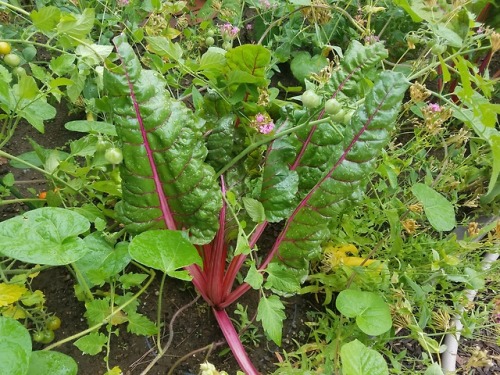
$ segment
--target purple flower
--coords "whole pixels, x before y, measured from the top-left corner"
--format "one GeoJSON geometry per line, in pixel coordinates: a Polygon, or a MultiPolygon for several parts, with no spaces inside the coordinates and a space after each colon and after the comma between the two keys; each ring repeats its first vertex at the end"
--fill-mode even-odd
{"type": "Polygon", "coordinates": [[[265,124],[259,126],[259,132],[263,134],[267,134],[271,133],[274,129],[275,126],[273,122],[271,120],[269,123],[265,123],[265,124]]]}
{"type": "Polygon", "coordinates": [[[118,5],[121,6],[125,6],[129,5],[129,0],[118,0],[118,5]]]}
{"type": "Polygon", "coordinates": [[[439,104],[435,103],[430,103],[428,106],[429,110],[432,112],[440,112],[442,109],[439,104]]]}
{"type": "Polygon", "coordinates": [[[256,122],[258,123],[262,123],[266,121],[266,117],[261,113],[258,113],[255,117],[256,122]]]}
{"type": "Polygon", "coordinates": [[[222,36],[228,36],[232,39],[234,39],[236,37],[240,30],[237,26],[234,26],[229,23],[226,23],[219,26],[220,32],[222,36]]]}
{"type": "Polygon", "coordinates": [[[253,24],[250,23],[245,26],[246,30],[251,31],[249,30],[253,30],[253,24]]]}

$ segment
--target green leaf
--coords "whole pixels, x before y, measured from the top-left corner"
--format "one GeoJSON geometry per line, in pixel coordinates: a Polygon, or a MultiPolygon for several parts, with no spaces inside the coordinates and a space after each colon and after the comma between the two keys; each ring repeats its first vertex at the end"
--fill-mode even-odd
{"type": "Polygon", "coordinates": [[[428,367],[424,373],[424,375],[444,375],[440,365],[439,364],[435,362],[428,367]]]}
{"type": "MultiPolygon", "coordinates": [[[[0,343],[14,344],[18,345],[26,355],[28,359],[32,352],[32,344],[30,335],[27,329],[20,323],[16,320],[11,318],[0,316],[0,343]]],[[[0,356],[1,359],[5,357],[0,356]]]]}
{"type": "Polygon", "coordinates": [[[264,296],[259,301],[257,316],[257,320],[262,322],[263,329],[270,339],[274,341],[279,346],[281,345],[283,321],[285,319],[284,306],[277,295],[272,295],[268,297],[264,296]]]}
{"type": "Polygon", "coordinates": [[[131,260],[126,243],[119,243],[114,249],[112,244],[108,243],[103,233],[95,232],[83,239],[88,250],[85,256],[79,259],[75,264],[80,273],[90,287],[97,285],[101,286],[115,276],[125,269],[131,260]]]}
{"type": "Polygon", "coordinates": [[[39,132],[44,133],[44,121],[51,119],[55,117],[57,112],[55,108],[51,105],[47,103],[45,97],[39,97],[38,99],[32,100],[23,99],[19,103],[20,110],[19,111],[19,115],[26,119],[29,123],[35,127],[39,132]]]}
{"type": "Polygon", "coordinates": [[[453,205],[443,196],[427,185],[420,183],[416,183],[411,188],[412,192],[422,204],[427,218],[434,229],[438,231],[450,231],[456,226],[455,215],[453,205]]]}
{"type": "Polygon", "coordinates": [[[95,299],[85,303],[86,311],[84,315],[87,319],[89,326],[96,325],[105,322],[107,317],[110,315],[111,311],[110,304],[109,306],[110,301],[107,299],[95,299]]]}
{"type": "Polygon", "coordinates": [[[17,90],[17,94],[20,99],[33,99],[39,94],[39,90],[37,85],[33,77],[28,75],[21,75],[19,79],[19,84],[14,86],[17,90]]]}
{"type": "Polygon", "coordinates": [[[86,36],[90,33],[94,25],[95,13],[94,9],[90,8],[85,8],[82,14],[67,13],[63,13],[57,26],[58,33],[70,37],[65,40],[66,43],[75,46],[81,44],[81,40],[85,40],[86,36]]]}
{"type": "Polygon", "coordinates": [[[83,337],[74,342],[74,345],[81,351],[86,354],[95,355],[99,353],[103,350],[103,346],[107,343],[107,336],[101,333],[97,332],[93,332],[83,337]]]}
{"type": "Polygon", "coordinates": [[[31,337],[27,329],[20,323],[14,319],[0,316],[0,374],[11,375],[25,375],[29,366],[29,361],[32,351],[31,337]]]}
{"type": "Polygon", "coordinates": [[[258,271],[255,265],[256,264],[251,264],[250,268],[248,270],[247,275],[244,280],[247,283],[254,289],[255,289],[259,290],[262,285],[263,281],[263,277],[262,273],[258,271]]]}
{"type": "Polygon", "coordinates": [[[148,49],[162,57],[166,56],[171,59],[175,61],[180,61],[182,57],[183,53],[182,47],[177,43],[172,42],[172,41],[165,37],[159,36],[150,36],[145,38],[148,43],[148,49]]]}
{"type": "Polygon", "coordinates": [[[2,341],[0,343],[0,358],[2,359],[0,362],[0,374],[11,375],[25,375],[27,372],[29,364],[29,356],[23,349],[19,344],[2,341]]]}
{"type": "Polygon", "coordinates": [[[151,230],[135,236],[129,245],[129,251],[132,258],[136,261],[147,266],[160,270],[167,273],[194,264],[202,265],[202,261],[196,249],[184,235],[181,231],[161,230],[151,230]]]}
{"type": "Polygon", "coordinates": [[[78,120],[74,121],[66,122],[65,127],[66,129],[72,131],[90,133],[96,133],[109,135],[113,136],[117,136],[116,128],[113,124],[105,122],[97,121],[78,120]]]}
{"type": "Polygon", "coordinates": [[[40,31],[49,33],[54,32],[57,25],[59,21],[61,13],[60,9],[54,6],[48,6],[40,8],[37,12],[37,10],[33,10],[30,15],[34,26],[40,31]]]}
{"type": "Polygon", "coordinates": [[[367,347],[357,339],[352,342],[342,345],[340,354],[342,363],[342,371],[343,375],[388,375],[389,371],[386,363],[382,355],[376,351],[367,347]]]}
{"type": "Polygon", "coordinates": [[[294,77],[302,83],[309,78],[311,74],[315,73],[319,73],[324,67],[328,65],[328,61],[327,58],[321,55],[315,55],[311,57],[310,53],[305,51],[299,51],[292,60],[290,64],[290,68],[294,77]]]}
{"type": "Polygon", "coordinates": [[[208,152],[204,144],[203,131],[204,121],[199,118],[180,101],[169,99],[164,78],[157,73],[150,70],[143,70],[131,47],[123,37],[114,38],[122,64],[104,71],[104,80],[110,102],[115,112],[114,122],[117,126],[117,133],[123,144],[124,162],[120,166],[123,200],[116,208],[120,218],[130,232],[137,233],[150,229],[167,229],[185,228],[189,230],[192,243],[204,244],[212,240],[218,227],[218,215],[222,205],[222,196],[213,168],[204,162],[208,152]]]}
{"type": "Polygon", "coordinates": [[[336,308],[345,316],[351,318],[356,318],[356,322],[359,328],[365,333],[373,336],[382,334],[388,331],[392,325],[392,321],[389,306],[380,296],[372,292],[368,292],[350,289],[341,291],[336,300],[336,308]]]}
{"type": "Polygon", "coordinates": [[[243,197],[243,204],[248,214],[255,223],[259,223],[263,222],[266,218],[264,208],[260,201],[247,197],[243,197]]]}
{"type": "Polygon", "coordinates": [[[67,355],[59,352],[51,351],[36,351],[32,353],[30,360],[29,369],[27,375],[37,375],[41,374],[60,375],[76,375],[78,371],[78,366],[74,359],[67,355]]]}
{"type": "Polygon", "coordinates": [[[490,180],[488,187],[488,195],[492,192],[499,179],[500,169],[500,134],[496,135],[491,135],[489,141],[490,139],[490,144],[492,152],[492,168],[490,180]]]}
{"type": "Polygon", "coordinates": [[[145,316],[137,313],[128,314],[128,320],[127,331],[133,333],[137,335],[151,336],[157,333],[157,328],[155,324],[145,316]]]}
{"type": "Polygon", "coordinates": [[[72,263],[84,256],[88,250],[83,241],[79,236],[90,228],[90,223],[86,218],[72,211],[60,208],[48,207],[30,211],[18,216],[0,223],[0,252],[5,256],[29,263],[52,265],[63,265],[72,263]]]}
{"type": "Polygon", "coordinates": [[[303,269],[295,269],[286,267],[284,264],[276,262],[271,262],[266,269],[268,275],[266,279],[265,287],[287,294],[296,294],[300,289],[301,283],[304,282],[307,276],[307,271],[303,269]]]}
{"type": "Polygon", "coordinates": [[[74,64],[76,57],[72,54],[63,54],[59,56],[50,60],[50,67],[54,73],[60,76],[64,75],[71,72],[74,68],[74,64]]]}
{"type": "Polygon", "coordinates": [[[143,281],[147,278],[148,275],[144,274],[131,273],[127,273],[119,277],[119,281],[123,287],[125,289],[129,289],[130,287],[137,286],[141,285],[143,281]]]}
{"type": "MultiPolygon", "coordinates": [[[[342,141],[333,147],[319,147],[314,143],[297,143],[298,149],[306,148],[305,156],[308,149],[315,150],[300,160],[299,165],[309,165],[312,158],[328,156],[324,165],[321,160],[318,163],[324,171],[319,179],[313,180],[313,187],[306,174],[300,177],[300,183],[305,187],[312,187],[298,192],[303,199],[297,209],[292,212],[285,227],[285,234],[281,236],[278,250],[280,258],[286,260],[286,264],[298,268],[308,268],[308,260],[320,255],[322,243],[330,237],[329,221],[337,217],[351,200],[359,199],[369,177],[375,170],[375,164],[382,148],[388,144],[408,83],[401,73],[385,71],[376,80],[372,89],[367,94],[363,103],[353,114],[350,125],[345,128],[342,141]]],[[[309,127],[310,132],[315,133],[318,127],[309,127]]]]}
{"type": "Polygon", "coordinates": [[[226,62],[229,72],[243,72],[258,79],[256,83],[260,82],[264,83],[265,81],[266,73],[271,60],[271,52],[261,45],[250,44],[246,44],[234,48],[228,51],[225,56],[226,58],[226,62]]]}

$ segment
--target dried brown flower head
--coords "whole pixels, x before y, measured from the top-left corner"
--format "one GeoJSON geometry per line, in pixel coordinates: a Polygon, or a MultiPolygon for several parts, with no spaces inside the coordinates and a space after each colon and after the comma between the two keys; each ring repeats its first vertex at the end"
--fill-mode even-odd
{"type": "Polygon", "coordinates": [[[476,222],[470,222],[468,225],[468,233],[470,237],[476,236],[479,232],[479,224],[476,222]]]}
{"type": "Polygon", "coordinates": [[[328,23],[332,17],[331,12],[329,6],[327,2],[323,0],[312,0],[311,5],[300,10],[309,23],[314,24],[318,24],[322,25],[328,23]]]}
{"type": "Polygon", "coordinates": [[[430,91],[426,89],[425,85],[423,85],[419,83],[415,83],[410,86],[410,96],[413,102],[422,102],[426,99],[431,95],[430,91]]]}
{"type": "Polygon", "coordinates": [[[408,234],[414,234],[419,227],[420,227],[414,219],[407,219],[403,221],[402,224],[404,228],[408,234]]]}

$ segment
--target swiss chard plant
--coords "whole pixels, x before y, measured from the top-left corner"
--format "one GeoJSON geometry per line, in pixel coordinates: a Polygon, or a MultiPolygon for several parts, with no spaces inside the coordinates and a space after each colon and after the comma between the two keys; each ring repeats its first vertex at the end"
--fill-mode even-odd
{"type": "MultiPolygon", "coordinates": [[[[408,83],[401,73],[380,70],[380,61],[388,55],[381,42],[366,46],[353,42],[336,68],[330,66],[317,76],[318,86],[305,82],[317,97],[303,98],[304,107],[278,101],[269,88],[270,53],[263,46],[243,45],[229,51],[209,50],[201,59],[202,65],[190,68],[197,80],[208,83],[208,92],[203,98],[198,90],[192,89],[195,112],[169,94],[165,78],[155,71],[144,69],[124,36],[115,37],[116,60],[107,60],[104,82],[124,156],[120,169],[122,181],[122,200],[116,207],[119,218],[128,232],[134,235],[129,248],[132,258],[172,276],[191,280],[200,294],[211,307],[223,333],[242,370],[249,375],[258,373],[248,356],[225,309],[252,288],[262,290],[257,315],[268,337],[280,345],[284,307],[279,296],[297,292],[308,272],[309,262],[320,253],[322,244],[331,238],[336,218],[361,196],[379,155],[390,139],[408,83]],[[258,249],[256,245],[269,223],[278,223],[281,229],[271,247],[258,249]],[[183,258],[184,272],[171,267],[177,248],[183,258]],[[327,107],[321,105],[324,97],[330,99],[327,107]],[[243,273],[243,282],[237,285],[238,275],[243,273]],[[283,107],[276,111],[277,102],[283,107]]],[[[162,52],[157,39],[151,39],[149,49],[162,52]]]]}

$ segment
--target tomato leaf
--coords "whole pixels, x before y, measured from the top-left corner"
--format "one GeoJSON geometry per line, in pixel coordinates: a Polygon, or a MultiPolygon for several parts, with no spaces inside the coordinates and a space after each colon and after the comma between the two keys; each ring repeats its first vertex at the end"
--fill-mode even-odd
{"type": "Polygon", "coordinates": [[[128,320],[127,331],[135,334],[140,335],[148,336],[153,335],[157,333],[157,328],[155,324],[145,316],[141,314],[135,313],[129,314],[128,315],[128,320]]]}
{"type": "Polygon", "coordinates": [[[0,283],[0,307],[3,307],[18,301],[21,297],[28,290],[24,286],[16,284],[12,284],[0,283]]]}
{"type": "Polygon", "coordinates": [[[102,351],[103,347],[107,342],[107,336],[102,333],[97,332],[93,332],[83,337],[74,342],[74,345],[81,351],[86,354],[92,355],[96,355],[102,351]]]}
{"type": "Polygon", "coordinates": [[[388,375],[389,371],[386,363],[382,355],[376,351],[367,347],[357,339],[352,342],[345,344],[341,347],[341,351],[342,371],[343,375],[388,375]]]}
{"type": "Polygon", "coordinates": [[[281,345],[283,321],[285,319],[284,306],[277,295],[272,295],[268,297],[264,296],[260,299],[258,306],[257,320],[262,322],[263,329],[270,339],[271,339],[279,346],[281,345]]]}

